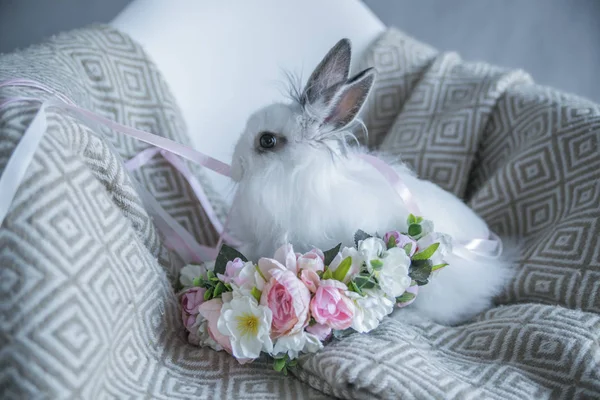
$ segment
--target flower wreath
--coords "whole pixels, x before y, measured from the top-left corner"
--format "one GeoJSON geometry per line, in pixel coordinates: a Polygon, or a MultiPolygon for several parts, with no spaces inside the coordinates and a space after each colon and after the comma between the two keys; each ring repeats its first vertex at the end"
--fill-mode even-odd
{"type": "Polygon", "coordinates": [[[407,232],[389,231],[382,238],[377,235],[372,236],[360,230],[355,235],[355,247],[336,247],[324,252],[316,248],[304,254],[294,253],[292,245],[286,244],[276,251],[273,258],[261,258],[256,265],[230,246],[222,245],[216,261],[199,265],[187,265],[181,270],[180,279],[183,289],[180,293],[183,321],[190,343],[201,346],[207,346],[217,351],[225,350],[242,363],[250,362],[265,353],[274,359],[273,368],[286,374],[295,365],[300,354],[318,352],[331,337],[341,337],[353,331],[364,333],[375,329],[384,317],[393,311],[393,306],[406,307],[415,300],[419,287],[427,284],[432,273],[446,266],[443,259],[451,250],[451,237],[434,231],[432,221],[409,214],[407,232]]]}

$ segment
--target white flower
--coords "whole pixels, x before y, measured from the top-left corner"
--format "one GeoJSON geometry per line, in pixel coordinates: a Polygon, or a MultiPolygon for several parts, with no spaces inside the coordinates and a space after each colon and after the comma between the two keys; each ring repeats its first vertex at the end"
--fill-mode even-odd
{"type": "Polygon", "coordinates": [[[245,358],[254,359],[260,356],[261,351],[271,353],[273,349],[273,344],[270,336],[270,332],[272,320],[272,311],[267,307],[259,305],[253,297],[247,296],[235,297],[228,303],[224,303],[217,324],[218,329],[221,334],[229,337],[231,343],[233,355],[237,358],[245,358]]]}
{"type": "Polygon", "coordinates": [[[375,237],[371,237],[364,240],[359,243],[359,251],[365,260],[367,261],[375,259],[379,259],[385,251],[387,247],[385,242],[381,239],[375,237]]]}
{"type": "Polygon", "coordinates": [[[314,335],[303,330],[299,332],[291,335],[279,337],[276,341],[273,350],[272,356],[280,356],[287,353],[290,359],[294,359],[298,357],[301,352],[306,353],[314,353],[323,348],[322,342],[314,335]]]}
{"type": "Polygon", "coordinates": [[[452,239],[449,235],[436,232],[432,232],[423,237],[417,241],[417,244],[420,252],[423,251],[433,244],[435,243],[439,243],[439,246],[433,255],[430,259],[434,266],[440,264],[444,263],[444,258],[452,252],[452,239]]]}
{"type": "Polygon", "coordinates": [[[388,297],[395,298],[403,294],[406,289],[410,286],[411,280],[409,276],[409,268],[411,263],[410,259],[404,250],[400,248],[395,247],[390,249],[386,252],[381,260],[383,264],[379,270],[375,272],[377,278],[381,288],[388,297]]]}
{"type": "Polygon", "coordinates": [[[393,311],[394,301],[386,297],[384,293],[378,290],[364,290],[365,296],[349,291],[346,293],[355,304],[355,313],[353,319],[351,328],[360,333],[366,333],[376,328],[384,317],[393,311]]]}
{"type": "Polygon", "coordinates": [[[323,348],[323,344],[319,339],[318,337],[314,335],[307,332],[305,332],[306,342],[306,343],[302,351],[305,353],[315,353],[319,351],[319,350],[323,348]]]}
{"type": "Polygon", "coordinates": [[[200,265],[188,264],[181,269],[180,274],[180,283],[183,285],[184,289],[188,289],[194,286],[193,281],[196,278],[201,276],[206,277],[207,270],[205,265],[200,265]]]}
{"type": "Polygon", "coordinates": [[[255,286],[259,290],[263,289],[265,282],[260,273],[256,267],[252,262],[246,262],[243,267],[239,272],[237,276],[232,279],[232,287],[234,292],[238,292],[245,296],[250,296],[251,291],[255,286]]]}
{"type": "Polygon", "coordinates": [[[359,273],[364,262],[364,258],[360,252],[356,248],[352,248],[344,247],[336,256],[329,265],[329,269],[333,272],[335,272],[342,261],[348,257],[351,257],[352,263],[350,268],[346,276],[343,281],[344,283],[348,283],[351,279],[359,273]]]}

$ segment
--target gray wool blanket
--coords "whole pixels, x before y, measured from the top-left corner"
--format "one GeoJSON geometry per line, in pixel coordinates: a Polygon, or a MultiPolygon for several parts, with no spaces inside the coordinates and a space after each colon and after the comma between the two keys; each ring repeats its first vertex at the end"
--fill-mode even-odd
{"type": "MultiPolygon", "coordinates": [[[[380,74],[363,115],[370,134],[370,146],[396,154],[423,176],[464,199],[499,235],[518,237],[522,248],[517,274],[494,308],[461,326],[451,327],[426,322],[406,324],[388,319],[373,333],[352,335],[302,359],[292,377],[274,373],[266,359],[242,366],[226,354],[187,345],[178,304],[172,285],[183,262],[166,249],[138,195],[137,183],[146,188],[170,214],[204,244],[215,245],[217,237],[184,178],[159,156],[136,172],[127,172],[122,162],[149,146],[106,129],[93,129],[62,113],[49,111],[49,126],[0,229],[0,398],[242,398],[246,399],[341,398],[573,399],[600,398],[600,105],[535,84],[527,74],[461,60],[457,54],[441,53],[391,28],[372,44],[359,67],[375,66],[380,74]]],[[[160,73],[137,43],[109,27],[96,26],[56,36],[47,43],[0,57],[0,81],[16,77],[40,81],[73,99],[78,105],[124,124],[140,128],[190,145],[180,112],[160,73]]],[[[36,111],[37,105],[20,103],[0,112],[0,173],[36,111]]],[[[226,210],[198,167],[189,164],[222,216],[226,210]]],[[[25,96],[48,97],[43,92],[22,88],[2,88],[0,97],[25,96]]]]}

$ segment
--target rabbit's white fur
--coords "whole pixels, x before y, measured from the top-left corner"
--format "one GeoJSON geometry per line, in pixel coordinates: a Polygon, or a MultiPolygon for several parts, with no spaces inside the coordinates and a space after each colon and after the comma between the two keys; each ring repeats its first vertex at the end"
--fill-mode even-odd
{"type": "MultiPolygon", "coordinates": [[[[290,241],[297,251],[304,252],[314,247],[328,249],[341,242],[346,246],[354,246],[353,235],[359,229],[369,232],[382,234],[389,230],[406,230],[406,220],[409,212],[398,195],[377,169],[356,156],[365,149],[347,147],[344,138],[351,133],[347,125],[341,129],[332,129],[323,121],[326,105],[313,100],[312,109],[299,102],[271,105],[258,111],[249,118],[245,131],[236,145],[232,166],[232,174],[238,185],[230,223],[231,232],[245,244],[239,250],[248,257],[255,260],[262,256],[271,256],[283,242],[290,241]],[[274,151],[258,151],[256,143],[262,132],[276,132],[284,145],[274,151]]],[[[446,260],[450,265],[435,273],[428,285],[421,287],[416,301],[408,308],[422,316],[441,323],[454,324],[467,320],[490,306],[493,298],[503,287],[509,276],[509,262],[484,258],[465,259],[452,254],[446,260]]],[[[488,230],[485,222],[460,200],[431,182],[418,179],[408,168],[398,162],[391,164],[410,190],[417,203],[424,218],[432,220],[437,231],[449,234],[457,241],[486,237],[488,230]]],[[[395,312],[402,318],[404,309],[395,312]]]]}

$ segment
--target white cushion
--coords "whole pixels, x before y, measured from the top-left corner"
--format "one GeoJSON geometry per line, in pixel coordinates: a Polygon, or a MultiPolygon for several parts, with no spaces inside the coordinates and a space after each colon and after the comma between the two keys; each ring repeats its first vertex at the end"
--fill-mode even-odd
{"type": "MultiPolygon", "coordinates": [[[[248,115],[261,106],[282,99],[284,76],[283,69],[301,74],[304,82],[325,53],[341,38],[348,37],[353,43],[355,63],[361,53],[384,29],[384,24],[359,0],[304,0],[292,1],[270,0],[236,1],[182,0],[171,2],[161,0],[134,0],[111,24],[141,43],[162,72],[182,111],[195,147],[202,152],[229,163],[234,145],[242,130],[248,115]]],[[[211,172],[210,176],[218,191],[225,195],[231,192],[230,182],[211,172]]]]}

